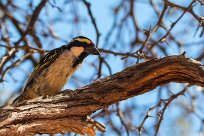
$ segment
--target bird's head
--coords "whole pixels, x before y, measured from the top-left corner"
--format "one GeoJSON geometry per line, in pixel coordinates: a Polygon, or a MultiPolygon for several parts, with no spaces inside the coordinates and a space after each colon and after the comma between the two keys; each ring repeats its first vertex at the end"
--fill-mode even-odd
{"type": "Polygon", "coordinates": [[[84,56],[88,56],[89,54],[96,55],[100,55],[100,54],[94,43],[89,39],[83,36],[80,36],[73,38],[69,45],[70,51],[72,51],[74,55],[74,56],[78,57],[82,55],[84,56]]]}

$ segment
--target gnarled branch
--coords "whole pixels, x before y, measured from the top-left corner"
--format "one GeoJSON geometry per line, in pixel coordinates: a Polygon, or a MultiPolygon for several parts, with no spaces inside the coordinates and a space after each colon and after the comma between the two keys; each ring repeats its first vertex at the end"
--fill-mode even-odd
{"type": "Polygon", "coordinates": [[[65,131],[69,132],[73,132],[81,134],[86,133],[94,136],[94,128],[98,127],[99,130],[103,131],[103,127],[95,125],[92,119],[86,119],[87,116],[98,110],[118,102],[150,91],[157,87],[171,82],[188,83],[191,85],[196,85],[204,87],[204,71],[201,64],[194,60],[187,58],[183,55],[179,55],[177,56],[172,56],[148,61],[129,67],[121,72],[115,74],[109,77],[96,81],[92,84],[73,91],[66,90],[51,98],[45,98],[47,99],[39,98],[35,99],[16,105],[9,105],[1,108],[0,113],[0,135],[20,135],[40,134],[47,133],[51,134],[62,133],[65,131]]]}

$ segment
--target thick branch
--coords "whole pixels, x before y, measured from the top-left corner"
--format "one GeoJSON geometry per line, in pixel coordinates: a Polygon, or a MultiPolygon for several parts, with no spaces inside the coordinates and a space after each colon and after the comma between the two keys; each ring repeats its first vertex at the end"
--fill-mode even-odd
{"type": "Polygon", "coordinates": [[[98,110],[118,102],[150,91],[157,87],[171,82],[188,83],[192,85],[198,85],[204,87],[204,71],[199,63],[191,59],[183,57],[185,55],[180,55],[178,56],[172,56],[160,59],[155,59],[132,66],[122,71],[111,76],[97,81],[92,84],[71,92],[72,91],[64,91],[52,98],[41,99],[40,98],[29,101],[16,106],[12,105],[4,107],[0,110],[0,135],[16,135],[21,134],[21,135],[49,133],[50,134],[60,133],[66,131],[78,133],[91,133],[94,124],[86,121],[84,117],[98,110]]]}

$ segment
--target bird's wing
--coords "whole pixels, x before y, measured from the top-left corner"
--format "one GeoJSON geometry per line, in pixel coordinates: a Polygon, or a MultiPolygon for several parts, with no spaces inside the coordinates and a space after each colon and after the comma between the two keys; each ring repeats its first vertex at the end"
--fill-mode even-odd
{"type": "Polygon", "coordinates": [[[57,59],[62,52],[61,48],[57,48],[53,50],[52,50],[48,53],[41,59],[39,64],[36,66],[34,70],[31,74],[26,84],[25,88],[30,84],[32,83],[35,77],[36,77],[51,64],[57,59]]]}

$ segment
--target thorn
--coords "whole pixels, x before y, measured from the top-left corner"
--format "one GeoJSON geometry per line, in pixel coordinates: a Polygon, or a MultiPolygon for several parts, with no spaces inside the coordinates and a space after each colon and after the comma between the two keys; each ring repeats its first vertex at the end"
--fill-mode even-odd
{"type": "Polygon", "coordinates": [[[185,92],[184,90],[181,94],[182,95],[186,97],[185,92]]]}
{"type": "Polygon", "coordinates": [[[175,94],[173,92],[169,91],[170,95],[174,96],[175,94]]]}
{"type": "Polygon", "coordinates": [[[186,52],[185,51],[181,54],[184,58],[186,54],[186,52]]]}
{"type": "Polygon", "coordinates": [[[147,115],[149,116],[148,117],[153,118],[155,117],[151,115],[147,115]]]}

